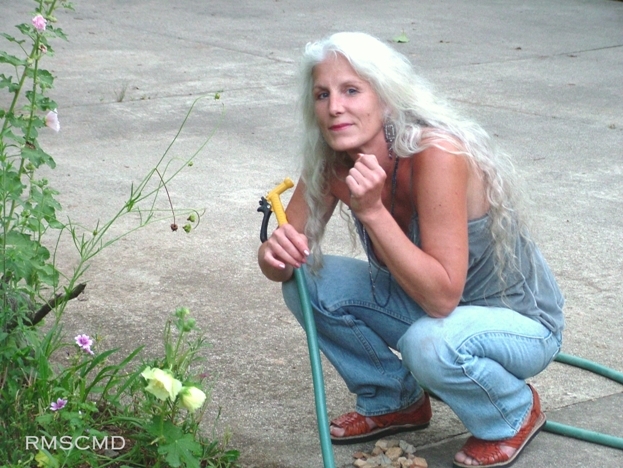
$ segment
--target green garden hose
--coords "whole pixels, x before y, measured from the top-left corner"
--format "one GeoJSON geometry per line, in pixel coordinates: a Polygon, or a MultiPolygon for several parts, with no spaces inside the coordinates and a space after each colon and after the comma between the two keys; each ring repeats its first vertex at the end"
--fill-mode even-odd
{"type": "Polygon", "coordinates": [[[617,382],[623,384],[623,373],[611,369],[604,366],[588,360],[563,353],[560,353],[555,359],[555,361],[559,362],[587,370],[604,377],[617,382]]]}
{"type": "MultiPolygon", "coordinates": [[[[312,308],[307,289],[303,272],[297,268],[293,272],[299,294],[304,321],[304,328],[306,333],[311,367],[317,419],[324,468],[335,468],[334,456],[330,436],[324,387],[324,382],[321,361],[316,329],[312,308]]],[[[290,178],[286,178],[283,182],[261,199],[258,211],[263,212],[264,216],[260,234],[260,238],[263,243],[267,240],[267,230],[268,220],[271,212],[275,213],[279,226],[287,223],[286,215],[280,200],[280,194],[294,185],[290,178]]]]}
{"type": "Polygon", "coordinates": [[[333,453],[329,430],[329,423],[327,413],[325,397],[323,376],[318,345],[316,329],[310,300],[308,294],[303,272],[299,269],[295,269],[294,273],[302,307],[309,352],[311,366],[315,400],[315,404],[320,438],[321,449],[325,468],[335,468],[333,453]]]}
{"type": "MultiPolygon", "coordinates": [[[[593,443],[623,450],[623,438],[616,437],[571,426],[551,421],[547,421],[543,429],[544,431],[593,443]]],[[[623,373],[611,369],[604,366],[585,359],[563,353],[560,353],[555,359],[556,361],[593,372],[598,375],[606,377],[612,380],[623,384],[623,373]]]]}

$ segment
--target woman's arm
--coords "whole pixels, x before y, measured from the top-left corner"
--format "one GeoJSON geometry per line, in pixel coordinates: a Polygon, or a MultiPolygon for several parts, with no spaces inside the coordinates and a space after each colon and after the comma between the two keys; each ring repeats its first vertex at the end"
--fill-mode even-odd
{"type": "Polygon", "coordinates": [[[468,261],[467,206],[467,195],[469,176],[469,165],[465,158],[434,147],[430,147],[415,155],[413,162],[413,194],[419,221],[421,248],[416,247],[405,234],[381,201],[380,195],[383,185],[385,174],[372,155],[365,155],[356,163],[347,180],[351,193],[351,207],[364,226],[374,246],[377,255],[387,266],[399,284],[431,317],[444,317],[451,313],[458,304],[465,285],[468,261]]]}

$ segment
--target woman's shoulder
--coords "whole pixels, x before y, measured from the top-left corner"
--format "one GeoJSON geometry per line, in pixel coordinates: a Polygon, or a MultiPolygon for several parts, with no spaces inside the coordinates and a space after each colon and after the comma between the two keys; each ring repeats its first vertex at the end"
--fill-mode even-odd
{"type": "Polygon", "coordinates": [[[447,130],[436,127],[424,127],[422,130],[419,146],[424,151],[430,148],[435,148],[454,154],[465,152],[465,145],[461,139],[447,130]]]}
{"type": "Polygon", "coordinates": [[[434,178],[436,185],[451,184],[457,188],[462,186],[465,191],[468,219],[480,218],[487,213],[490,207],[486,195],[486,180],[481,170],[470,155],[461,140],[447,131],[432,128],[423,135],[421,146],[423,150],[413,156],[413,168],[412,175],[414,188],[434,178]]]}

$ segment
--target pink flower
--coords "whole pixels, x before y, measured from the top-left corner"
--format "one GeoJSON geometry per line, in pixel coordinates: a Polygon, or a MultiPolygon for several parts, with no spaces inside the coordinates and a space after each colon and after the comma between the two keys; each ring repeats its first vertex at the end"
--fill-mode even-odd
{"type": "Polygon", "coordinates": [[[52,402],[50,406],[50,409],[53,411],[57,411],[63,408],[67,404],[67,400],[66,399],[58,398],[56,402],[52,402]]]}
{"type": "Polygon", "coordinates": [[[90,347],[93,343],[93,342],[88,335],[82,334],[75,337],[75,341],[78,346],[82,348],[86,347],[90,347]]]}
{"type": "Polygon", "coordinates": [[[56,109],[52,111],[49,111],[45,117],[45,125],[50,128],[56,132],[60,131],[60,123],[59,123],[57,110],[56,109]]]}
{"type": "Polygon", "coordinates": [[[38,32],[43,32],[46,28],[47,21],[41,14],[37,14],[32,20],[32,23],[35,28],[38,32]]]}
{"type": "Polygon", "coordinates": [[[92,346],[93,342],[88,335],[83,334],[75,336],[75,340],[76,344],[83,350],[88,353],[92,355],[95,353],[91,350],[91,344],[92,346]]]}

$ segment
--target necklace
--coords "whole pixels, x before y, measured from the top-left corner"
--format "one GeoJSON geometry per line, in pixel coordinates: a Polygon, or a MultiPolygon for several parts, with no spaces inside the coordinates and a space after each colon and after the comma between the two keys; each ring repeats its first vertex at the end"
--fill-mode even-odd
{"type": "MultiPolygon", "coordinates": [[[[392,277],[390,271],[389,273],[388,292],[386,300],[382,304],[377,297],[376,288],[376,282],[379,273],[379,269],[377,269],[376,273],[373,277],[371,261],[371,251],[372,247],[370,239],[365,228],[362,223],[362,229],[364,245],[368,261],[369,279],[373,297],[378,306],[383,308],[387,306],[391,297],[392,277]]],[[[393,218],[395,205],[395,197],[397,185],[397,171],[400,158],[396,156],[392,175],[391,188],[390,213],[393,218]]]]}

